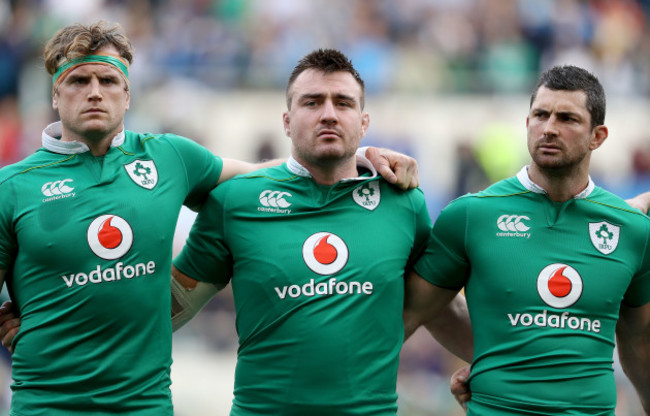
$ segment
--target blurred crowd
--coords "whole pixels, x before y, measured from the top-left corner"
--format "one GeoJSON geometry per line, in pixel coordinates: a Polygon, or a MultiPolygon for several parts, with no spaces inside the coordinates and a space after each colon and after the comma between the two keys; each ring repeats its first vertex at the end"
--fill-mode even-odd
{"type": "MultiPolygon", "coordinates": [[[[130,75],[134,95],[186,78],[212,91],[284,90],[288,74],[299,58],[315,46],[339,48],[350,57],[366,81],[368,94],[407,93],[417,95],[491,95],[528,94],[541,70],[568,60],[593,71],[601,80],[609,96],[650,98],[650,0],[190,0],[0,0],[0,166],[13,163],[40,147],[40,130],[56,118],[50,107],[51,80],[44,70],[41,54],[45,41],[62,26],[76,22],[86,23],[99,19],[121,22],[137,50],[130,75]]],[[[447,392],[448,373],[461,364],[425,338],[417,336],[405,346],[402,371],[401,386],[409,386],[401,396],[408,415],[429,414],[430,409],[449,407],[449,415],[459,412],[447,392]],[[438,402],[429,391],[446,395],[438,402]]],[[[226,291],[192,325],[192,330],[201,335],[201,341],[217,349],[236,349],[231,299],[226,291]]],[[[486,157],[466,143],[459,142],[456,155],[458,169],[454,192],[458,195],[479,189],[496,179],[486,157]]],[[[650,144],[637,149],[630,158],[634,173],[632,180],[650,189],[650,144]]],[[[8,400],[7,387],[0,376],[0,415],[8,400]]],[[[0,367],[8,360],[0,356],[0,367]]]]}
{"type": "MultiPolygon", "coordinates": [[[[175,78],[187,78],[216,90],[283,89],[287,75],[299,57],[315,45],[340,48],[351,58],[366,80],[369,93],[407,92],[417,94],[506,94],[527,93],[540,70],[570,57],[571,61],[595,72],[601,79],[609,95],[649,95],[650,91],[650,31],[646,30],[650,11],[650,0],[398,0],[139,0],[0,0],[0,164],[10,163],[30,151],[19,139],[26,130],[26,107],[47,100],[48,79],[42,68],[41,52],[44,43],[59,27],[74,22],[88,22],[99,18],[122,23],[137,50],[131,73],[135,90],[149,89],[175,78]],[[35,93],[35,84],[43,88],[35,93]]],[[[42,110],[38,116],[45,118],[49,115],[42,110]]]]}

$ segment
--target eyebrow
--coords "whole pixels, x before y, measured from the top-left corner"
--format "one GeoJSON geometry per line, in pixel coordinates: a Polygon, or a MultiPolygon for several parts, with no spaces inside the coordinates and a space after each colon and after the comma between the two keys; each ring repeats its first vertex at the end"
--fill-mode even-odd
{"type": "MultiPolygon", "coordinates": [[[[70,80],[87,79],[92,77],[92,75],[90,74],[74,74],[74,73],[65,78],[70,80]]],[[[97,74],[97,77],[106,79],[107,78],[118,79],[119,75],[112,72],[107,72],[105,73],[97,74]]]]}
{"type": "MultiPolygon", "coordinates": [[[[310,99],[323,99],[326,95],[322,93],[307,93],[302,95],[298,98],[301,102],[302,101],[310,99]]],[[[338,93],[334,95],[334,98],[340,100],[344,100],[353,102],[357,102],[357,101],[353,96],[345,94],[339,93],[338,93]]]]}
{"type": "MultiPolygon", "coordinates": [[[[580,113],[571,111],[558,111],[554,112],[559,116],[568,117],[566,116],[573,117],[582,117],[580,113]]],[[[552,111],[539,107],[537,107],[532,109],[533,114],[537,113],[541,113],[550,114],[552,111]]]]}

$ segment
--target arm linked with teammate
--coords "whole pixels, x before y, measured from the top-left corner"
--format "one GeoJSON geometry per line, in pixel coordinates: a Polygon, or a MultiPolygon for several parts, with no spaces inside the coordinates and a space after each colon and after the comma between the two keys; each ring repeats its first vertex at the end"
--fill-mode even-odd
{"type": "MultiPolygon", "coordinates": [[[[215,285],[200,282],[182,273],[176,268],[172,267],[171,289],[172,293],[172,320],[173,332],[184,325],[197,314],[222,287],[215,285]]],[[[419,184],[417,164],[415,159],[401,153],[384,148],[365,147],[362,152],[385,179],[390,183],[402,189],[416,188],[419,184]]],[[[219,180],[219,184],[237,175],[249,173],[256,170],[277,165],[283,163],[285,159],[275,159],[259,163],[251,163],[229,158],[223,158],[223,168],[219,180]]]]}
{"type": "MultiPolygon", "coordinates": [[[[402,189],[411,189],[419,186],[418,165],[415,159],[406,155],[386,148],[364,147],[362,151],[364,155],[372,164],[380,175],[390,183],[402,189]]],[[[268,161],[257,163],[253,163],[227,158],[223,158],[223,168],[218,183],[221,183],[239,174],[245,174],[260,169],[278,165],[286,161],[286,159],[273,159],[268,161]]]]}
{"type": "Polygon", "coordinates": [[[621,365],[625,373],[636,389],[646,414],[650,416],[650,371],[647,371],[650,367],[650,302],[640,307],[631,307],[621,304],[619,320],[616,327],[617,347],[621,365]]]}
{"type": "MultiPolygon", "coordinates": [[[[9,301],[5,301],[0,307],[0,339],[3,346],[13,353],[12,346],[12,341],[17,334],[20,328],[20,319],[16,317],[13,311],[13,304],[9,301]]],[[[4,283],[5,275],[5,270],[0,270],[0,289],[4,283]]]]}
{"type": "Polygon", "coordinates": [[[636,196],[625,201],[629,204],[629,205],[642,211],[643,213],[648,214],[650,207],[650,191],[643,193],[636,196]]]}
{"type": "Polygon", "coordinates": [[[469,314],[464,296],[457,290],[445,289],[432,284],[424,279],[415,272],[411,271],[406,278],[404,309],[405,339],[412,335],[418,327],[424,326],[440,344],[455,355],[467,362],[471,362],[473,355],[473,338],[469,314]]]}

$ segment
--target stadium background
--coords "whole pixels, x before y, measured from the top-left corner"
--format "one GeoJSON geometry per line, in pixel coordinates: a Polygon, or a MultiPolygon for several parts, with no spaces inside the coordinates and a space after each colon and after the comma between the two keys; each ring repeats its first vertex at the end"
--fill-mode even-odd
{"type": "MultiPolygon", "coordinates": [[[[454,197],[515,173],[526,161],[525,126],[529,94],[540,71],[560,62],[584,66],[600,77],[608,95],[609,141],[594,155],[592,176],[597,183],[626,198],[650,188],[650,134],[646,126],[650,107],[650,1],[619,0],[585,1],[571,0],[22,0],[0,0],[0,166],[15,162],[39,148],[41,128],[56,118],[50,106],[51,79],[46,75],[41,58],[43,44],[59,27],[76,22],[88,23],[99,18],[122,23],[137,50],[130,77],[132,85],[131,108],[127,115],[127,128],[138,131],[171,132],[191,137],[221,156],[252,161],[289,154],[289,140],[284,135],[281,122],[286,78],[299,57],[318,47],[335,47],[349,55],[367,83],[367,108],[371,116],[370,130],[363,144],[392,147],[418,158],[422,185],[433,218],[454,197]]],[[[232,297],[227,288],[192,322],[174,336],[173,392],[177,416],[225,415],[230,404],[236,349],[232,297]]],[[[399,380],[400,416],[462,415],[448,391],[449,374],[463,364],[444,351],[421,330],[404,345],[399,380]]],[[[616,363],[619,397],[617,416],[641,415],[634,392],[616,363]]],[[[9,358],[4,350],[0,362],[0,415],[5,414],[10,398],[9,358]]],[[[181,248],[194,215],[184,210],[179,221],[175,252],[181,248]]]]}

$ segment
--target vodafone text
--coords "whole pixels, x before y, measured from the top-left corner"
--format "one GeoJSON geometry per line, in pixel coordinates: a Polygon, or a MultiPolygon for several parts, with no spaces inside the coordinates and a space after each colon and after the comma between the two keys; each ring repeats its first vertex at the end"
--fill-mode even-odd
{"type": "Polygon", "coordinates": [[[130,279],[141,276],[149,275],[155,273],[155,261],[150,261],[146,263],[139,263],[134,266],[128,265],[125,266],[122,262],[118,262],[114,267],[103,269],[99,265],[93,270],[88,273],[79,273],[67,275],[63,275],[62,278],[68,287],[72,287],[75,283],[81,287],[89,283],[99,283],[117,281],[122,280],[122,278],[130,279]]]}
{"type": "Polygon", "coordinates": [[[568,311],[560,314],[549,313],[546,309],[543,312],[535,315],[527,313],[513,315],[509,313],[508,315],[511,325],[515,327],[519,325],[526,327],[532,326],[557,328],[577,330],[598,333],[600,332],[601,322],[598,320],[591,320],[585,317],[580,318],[575,316],[571,316],[568,311]]]}
{"type": "Polygon", "coordinates": [[[298,285],[293,285],[274,288],[280,299],[285,299],[287,295],[292,298],[296,298],[303,296],[312,297],[318,295],[330,295],[337,294],[341,295],[350,294],[360,294],[371,295],[373,292],[373,286],[371,282],[348,282],[339,281],[335,278],[330,278],[327,282],[315,283],[314,279],[310,279],[310,281],[302,286],[298,285]]]}

